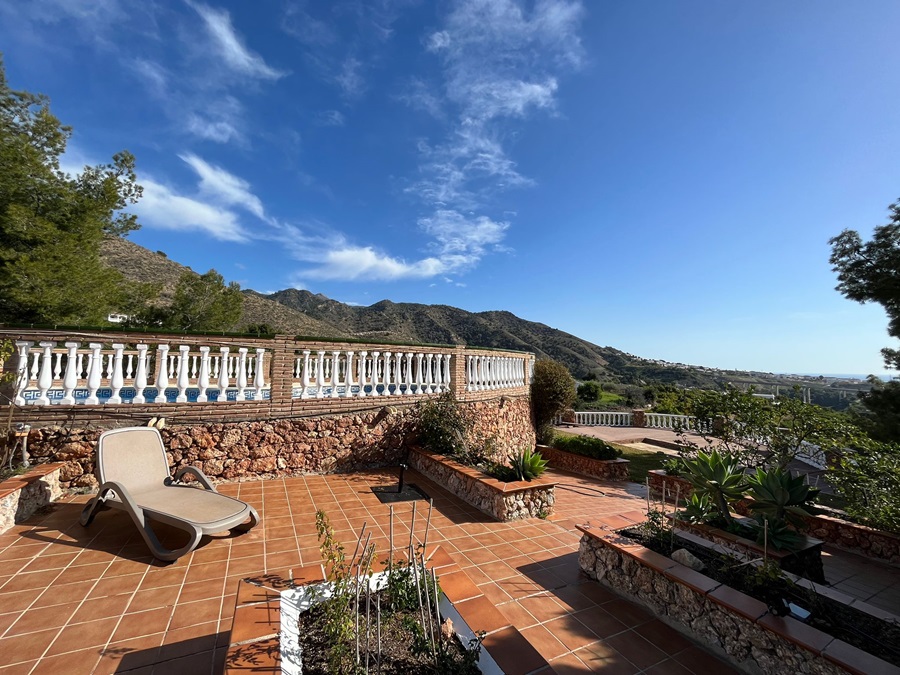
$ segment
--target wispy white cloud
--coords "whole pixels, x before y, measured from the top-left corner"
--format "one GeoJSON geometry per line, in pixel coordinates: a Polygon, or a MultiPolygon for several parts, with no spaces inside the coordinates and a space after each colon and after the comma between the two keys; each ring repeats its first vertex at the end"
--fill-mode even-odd
{"type": "Polygon", "coordinates": [[[187,0],[188,4],[199,14],[203,21],[212,45],[223,60],[233,71],[250,77],[264,79],[275,80],[287,74],[268,65],[260,55],[252,51],[244,44],[242,39],[235,30],[230,15],[227,11],[214,8],[199,2],[187,0]]]}
{"type": "Polygon", "coordinates": [[[210,164],[193,154],[183,154],[178,156],[189,165],[197,174],[200,180],[199,189],[201,194],[210,198],[225,206],[238,206],[249,212],[261,220],[268,220],[261,200],[251,192],[249,183],[220,167],[210,164]]]}
{"type": "Polygon", "coordinates": [[[187,112],[184,122],[185,129],[194,135],[204,139],[219,143],[228,143],[234,141],[241,145],[246,144],[246,137],[242,129],[244,125],[243,119],[244,108],[235,96],[226,95],[215,99],[211,104],[200,109],[187,112]]]}
{"type": "Polygon", "coordinates": [[[336,75],[335,80],[346,97],[351,98],[356,98],[362,95],[366,88],[366,84],[361,72],[362,68],[362,63],[356,58],[352,56],[348,56],[343,62],[339,73],[336,75]]]}
{"type": "Polygon", "coordinates": [[[529,12],[519,0],[456,0],[442,26],[424,38],[425,49],[441,60],[444,98],[436,98],[437,88],[418,83],[400,98],[413,107],[430,113],[455,111],[456,117],[444,140],[434,144],[419,142],[420,176],[406,189],[434,210],[418,222],[423,231],[435,238],[431,248],[438,252],[448,269],[455,271],[471,268],[489,251],[506,250],[501,244],[511,223],[475,213],[489,207],[496,193],[511,188],[533,185],[533,180],[521,174],[503,144],[510,122],[527,117],[536,111],[554,111],[558,86],[558,73],[579,66],[584,58],[578,31],[584,12],[581,0],[538,0],[529,12]]]}
{"type": "Polygon", "coordinates": [[[164,97],[168,89],[168,74],[164,68],[159,64],[147,59],[141,58],[136,58],[130,62],[130,68],[138,77],[142,82],[147,90],[153,95],[157,97],[164,97]]]}
{"type": "Polygon", "coordinates": [[[320,112],[316,119],[317,123],[322,126],[331,126],[335,127],[344,126],[346,120],[344,114],[337,110],[328,110],[320,112]]]}
{"type": "Polygon", "coordinates": [[[175,189],[146,177],[139,180],[144,189],[142,198],[135,208],[141,222],[155,228],[179,231],[199,231],[222,241],[244,242],[249,240],[248,233],[242,226],[236,213],[228,209],[215,205],[194,197],[181,194],[175,189]]]}

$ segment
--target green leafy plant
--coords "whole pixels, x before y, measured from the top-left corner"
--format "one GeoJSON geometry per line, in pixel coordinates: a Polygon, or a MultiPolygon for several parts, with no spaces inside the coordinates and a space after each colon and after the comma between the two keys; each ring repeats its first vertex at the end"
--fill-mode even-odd
{"type": "Polygon", "coordinates": [[[671,526],[669,521],[663,512],[657,509],[649,509],[646,514],[646,520],[640,525],[640,529],[648,536],[660,540],[671,532],[671,526]]]}
{"type": "Polygon", "coordinates": [[[545,471],[548,461],[543,459],[541,453],[532,451],[530,448],[525,448],[516,455],[510,461],[512,469],[516,476],[517,480],[529,481],[540,476],[545,471]]]}
{"type": "Polygon", "coordinates": [[[868,447],[845,453],[828,473],[828,479],[846,500],[844,507],[850,516],[868,525],[894,533],[900,533],[900,448],[899,444],[871,443],[868,447]]]}
{"type": "Polygon", "coordinates": [[[745,489],[744,474],[737,459],[727,454],[721,454],[715,449],[708,451],[698,451],[696,458],[683,460],[685,476],[694,487],[694,494],[707,495],[710,503],[717,512],[719,517],[727,524],[733,521],[728,504],[741,498],[745,489]]]}
{"type": "Polygon", "coordinates": [[[710,500],[709,494],[705,493],[699,494],[695,492],[690,497],[686,499],[683,510],[679,513],[679,517],[693,523],[705,523],[712,519],[715,515],[716,511],[710,500]]]}
{"type": "Polygon", "coordinates": [[[778,550],[797,550],[805,540],[802,534],[791,528],[785,520],[777,520],[769,519],[761,513],[755,516],[757,522],[756,535],[756,540],[759,545],[767,545],[778,550]]]}
{"type": "Polygon", "coordinates": [[[470,451],[470,437],[473,425],[471,418],[456,399],[452,392],[446,392],[438,397],[422,402],[419,406],[415,422],[415,426],[420,443],[428,450],[456,458],[462,461],[469,459],[470,451]]]}
{"type": "Polygon", "coordinates": [[[684,471],[683,463],[681,458],[671,458],[663,461],[662,466],[668,476],[677,477],[681,476],[684,471]]]}
{"type": "Polygon", "coordinates": [[[790,473],[779,468],[774,468],[764,471],[758,468],[755,473],[747,477],[747,485],[750,499],[749,508],[756,515],[765,517],[771,523],[787,522],[799,528],[804,524],[803,517],[811,514],[803,507],[813,503],[819,491],[805,484],[802,476],[793,477],[790,473]]]}
{"type": "Polygon", "coordinates": [[[556,435],[552,438],[551,445],[555,448],[576,454],[600,460],[609,460],[617,458],[620,454],[618,450],[601,439],[588,436],[576,435],[556,435]]]}

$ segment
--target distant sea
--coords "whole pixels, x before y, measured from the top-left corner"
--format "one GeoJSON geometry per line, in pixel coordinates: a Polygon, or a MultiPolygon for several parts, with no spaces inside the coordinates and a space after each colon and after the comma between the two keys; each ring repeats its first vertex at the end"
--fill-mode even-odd
{"type": "MultiPolygon", "coordinates": [[[[814,377],[822,376],[827,378],[858,379],[863,380],[867,378],[869,374],[840,374],[818,373],[791,373],[793,374],[814,377]]],[[[875,373],[876,377],[885,381],[891,381],[899,376],[886,373],[875,373]]],[[[782,374],[786,376],[791,374],[782,374]]]]}

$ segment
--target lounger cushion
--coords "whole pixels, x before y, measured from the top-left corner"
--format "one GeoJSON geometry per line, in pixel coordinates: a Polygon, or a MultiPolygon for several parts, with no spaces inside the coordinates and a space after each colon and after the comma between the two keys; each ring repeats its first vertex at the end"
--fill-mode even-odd
{"type": "Polygon", "coordinates": [[[235,525],[234,519],[242,520],[250,513],[247,504],[227,496],[190,486],[161,486],[155,489],[145,490],[132,495],[138,506],[147,511],[151,518],[156,513],[193,523],[205,531],[214,526],[221,525],[224,530],[235,525]]]}

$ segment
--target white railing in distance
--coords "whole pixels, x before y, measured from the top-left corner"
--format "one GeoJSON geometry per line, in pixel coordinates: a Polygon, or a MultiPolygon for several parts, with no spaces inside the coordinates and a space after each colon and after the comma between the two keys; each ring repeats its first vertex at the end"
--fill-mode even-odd
{"type": "Polygon", "coordinates": [[[520,387],[525,385],[526,370],[531,359],[524,356],[492,355],[466,355],[466,390],[471,392],[484,391],[490,391],[498,389],[520,387]]]}
{"type": "Polygon", "coordinates": [[[628,412],[612,411],[577,411],[575,414],[576,424],[584,426],[619,426],[626,427],[632,425],[632,413],[628,412]]]}

